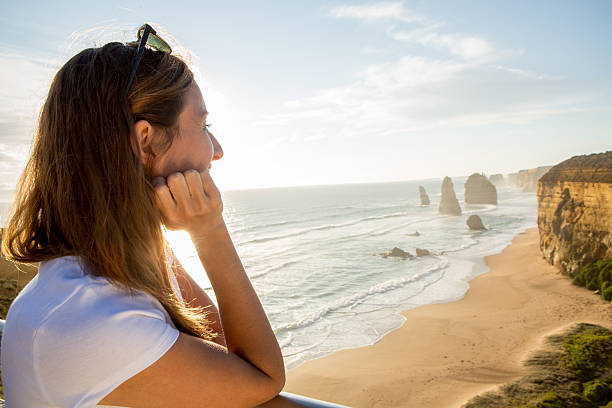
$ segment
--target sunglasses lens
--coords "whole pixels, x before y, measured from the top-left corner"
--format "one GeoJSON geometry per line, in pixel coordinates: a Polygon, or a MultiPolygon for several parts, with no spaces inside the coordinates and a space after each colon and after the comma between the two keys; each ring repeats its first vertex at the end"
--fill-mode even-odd
{"type": "Polygon", "coordinates": [[[150,33],[147,43],[148,44],[152,47],[159,51],[161,51],[167,53],[171,53],[171,49],[167,43],[156,35],[150,33]]]}

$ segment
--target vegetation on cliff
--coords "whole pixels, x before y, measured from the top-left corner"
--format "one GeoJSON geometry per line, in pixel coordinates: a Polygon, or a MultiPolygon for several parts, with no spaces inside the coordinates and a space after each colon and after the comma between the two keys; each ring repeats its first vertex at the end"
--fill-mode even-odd
{"type": "Polygon", "coordinates": [[[598,290],[604,300],[612,301],[612,259],[608,260],[602,260],[582,267],[573,279],[573,283],[576,285],[585,287],[590,290],[598,290]]]}
{"type": "Polygon", "coordinates": [[[575,156],[556,165],[540,178],[540,182],[558,182],[562,181],[569,182],[584,182],[597,183],[599,182],[610,183],[612,175],[612,151],[608,151],[604,153],[598,153],[586,155],[575,156]]]}
{"type": "Polygon", "coordinates": [[[532,369],[532,373],[515,382],[503,385],[497,392],[489,392],[476,397],[467,403],[463,408],[508,408],[512,407],[531,408],[585,408],[612,407],[612,330],[592,324],[580,323],[571,328],[563,334],[550,336],[545,340],[546,348],[535,352],[525,364],[532,369]]]}

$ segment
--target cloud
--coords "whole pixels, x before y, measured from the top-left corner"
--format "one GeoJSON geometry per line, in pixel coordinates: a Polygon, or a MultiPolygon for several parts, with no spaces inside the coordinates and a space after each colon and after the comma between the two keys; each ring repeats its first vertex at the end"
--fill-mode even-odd
{"type": "MultiPolygon", "coordinates": [[[[33,131],[38,113],[46,96],[52,77],[55,71],[56,61],[50,58],[45,58],[38,55],[32,55],[5,48],[0,48],[0,66],[2,66],[2,74],[0,78],[0,151],[5,146],[13,146],[27,145],[31,142],[33,131]]],[[[1,161],[6,161],[4,156],[1,161]]]]}
{"type": "Polygon", "coordinates": [[[508,72],[525,78],[537,80],[549,80],[554,81],[563,79],[559,76],[553,76],[540,74],[520,69],[501,66],[497,65],[496,69],[508,72]]]}
{"type": "Polygon", "coordinates": [[[406,9],[402,2],[380,2],[371,4],[355,5],[342,5],[332,8],[329,13],[332,17],[346,19],[357,19],[372,22],[382,20],[395,20],[408,23],[417,22],[425,22],[424,18],[418,14],[406,9]]]}
{"type": "Polygon", "coordinates": [[[50,59],[44,59],[38,56],[23,54],[5,49],[0,49],[0,66],[2,66],[2,74],[0,77],[0,113],[12,112],[18,114],[29,113],[35,107],[39,105],[39,100],[44,97],[54,71],[55,61],[50,59]]]}
{"type": "Polygon", "coordinates": [[[521,54],[523,50],[499,50],[488,40],[482,36],[457,33],[443,33],[439,30],[445,26],[445,22],[435,21],[405,7],[403,2],[379,2],[360,5],[342,5],[334,7],[329,13],[332,17],[344,19],[355,19],[371,23],[382,22],[389,24],[386,29],[387,35],[394,40],[419,44],[423,46],[448,51],[453,55],[468,60],[485,60],[498,59],[521,54]]]}
{"type": "Polygon", "coordinates": [[[56,60],[39,55],[31,54],[2,46],[0,50],[0,64],[2,71],[0,78],[0,200],[7,200],[15,186],[19,174],[22,170],[29,155],[30,147],[38,113],[46,96],[55,68],[56,60]]]}
{"type": "MultiPolygon", "coordinates": [[[[476,127],[497,124],[525,124],[560,115],[577,114],[585,111],[586,100],[576,97],[581,93],[561,78],[501,65],[497,61],[521,55],[523,50],[505,50],[495,46],[493,42],[480,35],[440,32],[444,25],[406,9],[403,2],[380,2],[361,5],[343,5],[332,8],[330,16],[386,24],[386,32],[391,40],[414,43],[449,52],[438,56],[401,55],[394,60],[366,65],[355,73],[355,80],[347,85],[320,90],[306,97],[285,102],[282,108],[273,114],[263,116],[255,125],[295,132],[301,141],[365,138],[374,133],[379,138],[435,131],[453,131],[460,127],[476,127]]],[[[278,139],[277,144],[286,141],[278,139]]]]}
{"type": "Polygon", "coordinates": [[[366,66],[356,74],[356,80],[349,85],[321,90],[308,97],[286,102],[280,112],[263,117],[257,125],[298,129],[299,139],[305,141],[316,139],[314,135],[327,134],[332,139],[365,138],[373,133],[379,138],[393,135],[440,130],[452,131],[458,127],[475,127],[496,124],[526,124],[554,116],[580,113],[585,111],[584,100],[576,97],[573,89],[568,88],[560,79],[512,68],[493,67],[474,62],[436,59],[419,56],[404,56],[395,61],[366,66]]]}
{"type": "Polygon", "coordinates": [[[525,51],[519,50],[499,50],[488,40],[482,36],[458,34],[454,33],[450,34],[441,34],[437,32],[431,27],[420,28],[408,30],[396,30],[395,26],[391,26],[387,30],[388,35],[395,40],[399,41],[416,43],[427,47],[431,47],[439,49],[445,49],[453,55],[460,57],[466,60],[489,60],[498,59],[521,55],[525,51]]]}

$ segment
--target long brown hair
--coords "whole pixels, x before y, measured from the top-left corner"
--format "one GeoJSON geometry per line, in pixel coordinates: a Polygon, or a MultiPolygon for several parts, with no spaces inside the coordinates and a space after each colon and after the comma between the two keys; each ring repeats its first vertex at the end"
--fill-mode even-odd
{"type": "Polygon", "coordinates": [[[157,142],[163,150],[168,148],[177,134],[177,119],[184,106],[184,94],[194,80],[193,74],[182,60],[172,55],[146,49],[130,91],[126,95],[126,87],[136,51],[135,47],[117,43],[110,43],[98,48],[85,49],[69,60],[55,75],[40,115],[32,152],[19,182],[8,225],[2,237],[2,252],[11,260],[24,263],[34,263],[68,255],[78,255],[88,266],[91,274],[104,277],[115,286],[129,291],[144,290],[160,301],[180,330],[201,338],[210,339],[214,336],[203,308],[183,306],[172,289],[165,259],[167,245],[163,235],[161,215],[155,201],[149,165],[143,164],[133,128],[134,122],[144,119],[163,131],[163,136],[157,142]]]}

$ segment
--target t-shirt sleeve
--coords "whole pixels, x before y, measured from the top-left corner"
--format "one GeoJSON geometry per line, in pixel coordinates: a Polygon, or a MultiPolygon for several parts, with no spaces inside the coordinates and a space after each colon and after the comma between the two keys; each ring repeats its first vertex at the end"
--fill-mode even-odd
{"type": "Polygon", "coordinates": [[[58,406],[75,407],[95,407],[98,402],[123,382],[146,368],[162,357],[178,338],[179,333],[160,303],[150,295],[142,293],[134,297],[107,286],[92,285],[82,289],[58,309],[37,331],[34,342],[34,363],[38,378],[50,401],[58,406]]]}

